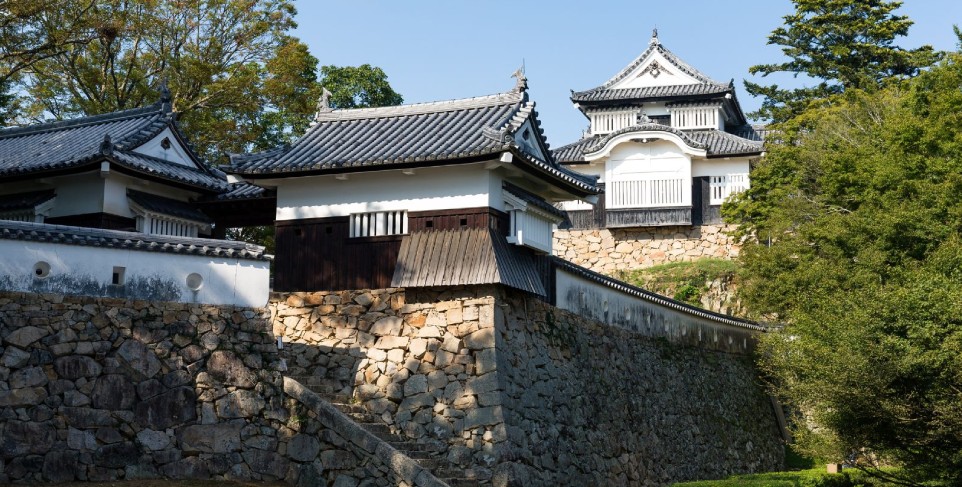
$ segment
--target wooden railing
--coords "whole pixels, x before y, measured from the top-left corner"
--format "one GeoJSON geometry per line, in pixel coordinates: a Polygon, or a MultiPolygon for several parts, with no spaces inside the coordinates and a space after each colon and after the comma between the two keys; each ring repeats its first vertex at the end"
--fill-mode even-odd
{"type": "Polygon", "coordinates": [[[595,113],[590,114],[591,122],[591,130],[592,134],[604,134],[613,132],[637,124],[637,111],[619,111],[617,112],[595,113]]]}
{"type": "Polygon", "coordinates": [[[690,107],[688,108],[675,108],[671,109],[671,123],[672,127],[686,129],[692,129],[711,128],[718,129],[720,125],[719,118],[719,109],[715,107],[690,107]]]}
{"type": "Polygon", "coordinates": [[[646,180],[611,181],[606,186],[606,208],[637,208],[682,206],[691,203],[685,202],[685,193],[686,179],[652,179],[646,180]]]}

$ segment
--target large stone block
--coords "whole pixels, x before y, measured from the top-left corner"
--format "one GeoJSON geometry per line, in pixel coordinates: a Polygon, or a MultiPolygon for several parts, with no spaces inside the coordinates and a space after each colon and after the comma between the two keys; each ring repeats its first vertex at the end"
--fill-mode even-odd
{"type": "Polygon", "coordinates": [[[24,369],[18,370],[10,375],[8,379],[10,388],[15,389],[45,385],[48,381],[46,374],[41,367],[29,367],[24,369]]]}
{"type": "Polygon", "coordinates": [[[400,317],[394,316],[389,316],[377,320],[372,326],[369,333],[376,336],[397,336],[401,333],[403,325],[403,321],[400,317]]]}
{"type": "Polygon", "coordinates": [[[135,407],[135,417],[137,422],[145,427],[156,430],[161,430],[195,420],[197,416],[196,409],[196,396],[192,388],[186,387],[180,387],[138,403],[135,407]]]}
{"type": "Polygon", "coordinates": [[[34,406],[41,404],[47,399],[47,391],[42,387],[31,387],[33,388],[18,389],[14,390],[0,391],[0,407],[11,407],[34,406]]]}
{"type": "Polygon", "coordinates": [[[83,466],[79,463],[79,453],[68,451],[52,451],[45,454],[42,470],[44,480],[57,483],[74,481],[83,470],[83,466]]]}
{"type": "Polygon", "coordinates": [[[80,429],[105,426],[116,426],[118,422],[115,418],[111,416],[110,411],[83,407],[63,407],[62,412],[66,421],[69,426],[80,429]]]}
{"type": "Polygon", "coordinates": [[[128,339],[118,349],[116,355],[119,360],[130,369],[144,378],[149,379],[155,376],[161,370],[161,363],[154,353],[150,350],[142,343],[133,339],[128,339]]]}
{"type": "Polygon", "coordinates": [[[16,329],[4,338],[4,342],[20,348],[26,348],[38,340],[49,334],[49,331],[35,326],[27,326],[16,329]]]}
{"type": "Polygon", "coordinates": [[[316,458],[320,448],[320,442],[315,436],[306,434],[297,434],[288,442],[287,449],[288,456],[293,460],[300,462],[311,462],[316,458]]]}
{"type": "Polygon", "coordinates": [[[170,439],[165,431],[158,431],[150,429],[143,429],[136,434],[137,440],[145,449],[152,451],[157,451],[166,449],[170,444],[170,439]]]}
{"type": "Polygon", "coordinates": [[[0,458],[10,458],[30,454],[46,454],[53,445],[56,439],[56,429],[49,423],[26,422],[14,420],[9,420],[4,424],[0,424],[0,458]]]}
{"type": "Polygon", "coordinates": [[[286,458],[274,452],[252,449],[244,452],[242,456],[252,471],[265,475],[268,475],[276,479],[284,478],[288,470],[289,462],[286,458]]]}
{"type": "Polygon", "coordinates": [[[183,428],[179,433],[181,447],[185,453],[224,453],[241,450],[241,432],[244,424],[210,424],[208,425],[193,425],[183,428]]]}
{"type": "Polygon", "coordinates": [[[243,418],[252,417],[258,414],[266,405],[264,398],[255,392],[246,390],[238,390],[228,394],[216,402],[216,413],[222,418],[243,418]]]}
{"type": "Polygon", "coordinates": [[[98,377],[95,383],[91,396],[92,406],[99,409],[122,410],[131,409],[136,398],[136,394],[134,385],[126,376],[119,374],[109,374],[98,377]]]}
{"type": "Polygon", "coordinates": [[[208,479],[211,475],[210,469],[205,460],[197,456],[193,456],[169,463],[161,467],[160,471],[163,476],[168,478],[177,480],[194,479],[208,479]]]}
{"type": "Polygon", "coordinates": [[[215,379],[227,385],[248,389],[253,387],[256,383],[256,376],[233,352],[229,351],[218,350],[212,353],[207,363],[209,375],[215,379]]]}
{"type": "Polygon", "coordinates": [[[93,455],[93,461],[98,466],[110,468],[121,468],[138,463],[141,452],[135,443],[131,442],[123,442],[103,446],[95,451],[93,455]]]}
{"type": "Polygon", "coordinates": [[[68,379],[72,380],[84,377],[86,378],[98,376],[102,370],[102,366],[89,356],[79,355],[71,355],[58,358],[54,361],[54,369],[60,379],[68,379]]]}

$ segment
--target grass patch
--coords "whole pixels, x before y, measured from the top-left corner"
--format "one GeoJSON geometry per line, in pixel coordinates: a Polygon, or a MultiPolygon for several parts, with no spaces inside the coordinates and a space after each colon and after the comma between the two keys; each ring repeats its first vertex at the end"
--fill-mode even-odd
{"type": "MultiPolygon", "coordinates": [[[[828,474],[823,466],[807,470],[733,476],[727,479],[719,480],[675,483],[672,487],[896,487],[896,484],[883,481],[875,478],[859,470],[853,469],[848,469],[838,474],[828,474]]],[[[942,485],[937,483],[924,483],[923,485],[936,487],[942,485]]],[[[894,469],[887,472],[895,472],[894,469]]]]}
{"type": "Polygon", "coordinates": [[[707,258],[689,262],[678,262],[659,265],[648,268],[621,272],[618,277],[627,282],[659,294],[671,297],[676,300],[699,306],[702,298],[709,289],[706,284],[719,279],[726,281],[733,279],[738,268],[737,263],[726,259],[707,258]]]}

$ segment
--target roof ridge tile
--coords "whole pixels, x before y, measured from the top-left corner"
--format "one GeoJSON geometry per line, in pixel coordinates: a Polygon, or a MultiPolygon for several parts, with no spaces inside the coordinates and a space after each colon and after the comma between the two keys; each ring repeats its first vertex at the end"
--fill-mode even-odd
{"type": "Polygon", "coordinates": [[[164,113],[160,104],[154,104],[149,106],[102,114],[48,122],[33,125],[5,128],[0,129],[0,139],[50,132],[70,128],[113,122],[120,120],[155,114],[159,115],[164,113]]]}

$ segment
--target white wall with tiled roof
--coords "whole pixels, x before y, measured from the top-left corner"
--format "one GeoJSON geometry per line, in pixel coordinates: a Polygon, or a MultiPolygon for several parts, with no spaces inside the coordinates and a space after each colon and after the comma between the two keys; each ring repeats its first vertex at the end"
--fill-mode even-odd
{"type": "Polygon", "coordinates": [[[0,289],[7,291],[56,293],[60,294],[121,297],[147,300],[229,305],[257,307],[266,305],[269,292],[269,261],[218,257],[168,252],[152,252],[93,246],[81,246],[58,243],[0,239],[0,289]],[[114,284],[114,272],[123,268],[120,286],[114,284]],[[191,285],[199,284],[199,288],[191,290],[191,285]]]}
{"type": "Polygon", "coordinates": [[[503,203],[500,198],[501,178],[495,173],[484,168],[485,163],[418,169],[413,171],[391,170],[362,173],[353,173],[341,179],[334,175],[316,176],[305,176],[277,181],[277,210],[276,217],[278,221],[346,216],[354,213],[397,210],[422,211],[491,207],[503,210],[503,203]],[[492,193],[492,188],[497,188],[497,193],[492,193]]]}

